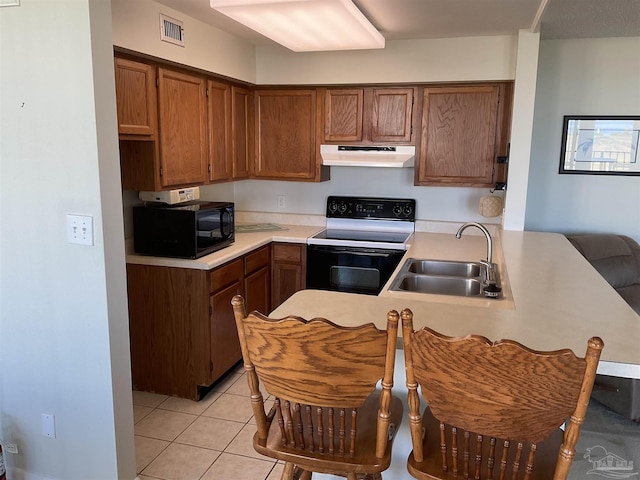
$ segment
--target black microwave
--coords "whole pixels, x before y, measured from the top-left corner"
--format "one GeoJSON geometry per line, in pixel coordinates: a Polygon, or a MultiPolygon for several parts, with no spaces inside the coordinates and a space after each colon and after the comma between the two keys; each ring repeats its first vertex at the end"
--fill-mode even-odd
{"type": "Polygon", "coordinates": [[[234,202],[218,202],[193,201],[175,205],[155,204],[133,207],[134,243],[134,253],[165,257],[188,258],[198,258],[216,251],[232,244],[235,240],[234,215],[234,202]]]}

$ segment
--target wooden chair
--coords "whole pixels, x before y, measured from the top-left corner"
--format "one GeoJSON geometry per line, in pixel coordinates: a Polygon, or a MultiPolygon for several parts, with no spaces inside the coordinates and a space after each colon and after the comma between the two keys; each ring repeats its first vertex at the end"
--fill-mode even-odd
{"type": "Polygon", "coordinates": [[[253,441],[254,449],[261,454],[286,462],[282,480],[311,479],[312,471],[344,476],[350,479],[381,479],[381,473],[390,465],[392,442],[402,418],[402,401],[391,395],[399,316],[395,310],[387,314],[387,331],[378,330],[372,323],[352,328],[338,326],[325,319],[306,320],[292,316],[277,320],[270,319],[255,311],[247,315],[242,297],[236,295],[232,301],[257,428],[253,441]],[[260,383],[273,398],[273,406],[267,414],[260,383]],[[380,379],[381,389],[375,390],[380,379]]]}
{"type": "Polygon", "coordinates": [[[588,341],[585,358],[578,358],[568,349],[549,352],[533,351],[514,341],[504,340],[493,342],[482,336],[471,335],[457,338],[447,337],[427,328],[413,331],[413,313],[406,309],[401,312],[408,393],[409,417],[413,449],[408,459],[408,472],[417,479],[493,479],[562,480],[567,478],[586,411],[603,343],[600,338],[594,337],[588,341]],[[421,417],[417,386],[428,405],[421,417]],[[559,427],[566,421],[564,433],[559,427]]]}

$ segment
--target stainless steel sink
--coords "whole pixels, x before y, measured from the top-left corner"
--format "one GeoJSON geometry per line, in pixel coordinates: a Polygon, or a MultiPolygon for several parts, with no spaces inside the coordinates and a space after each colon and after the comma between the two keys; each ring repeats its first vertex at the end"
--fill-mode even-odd
{"type": "Polygon", "coordinates": [[[443,260],[428,260],[410,259],[408,271],[412,273],[428,275],[442,275],[446,276],[470,278],[480,277],[481,273],[482,264],[474,262],[442,261],[443,260]]]}
{"type": "MultiPolygon", "coordinates": [[[[421,293],[474,297],[485,296],[495,298],[500,297],[500,294],[484,292],[487,285],[487,266],[479,262],[470,262],[409,258],[405,262],[390,287],[390,291],[404,291],[421,293]]],[[[496,286],[500,286],[497,270],[494,264],[493,276],[496,286]]]]}
{"type": "Polygon", "coordinates": [[[445,277],[430,275],[413,275],[409,276],[403,276],[396,289],[400,290],[423,293],[465,296],[480,296],[482,284],[478,279],[471,278],[451,277],[445,277]]]}

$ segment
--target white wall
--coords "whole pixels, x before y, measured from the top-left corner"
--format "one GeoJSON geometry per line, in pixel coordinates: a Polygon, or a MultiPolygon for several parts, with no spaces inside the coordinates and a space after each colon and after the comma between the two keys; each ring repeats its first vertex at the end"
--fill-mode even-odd
{"type": "Polygon", "coordinates": [[[640,37],[595,39],[549,40],[541,42],[530,169],[525,228],[529,230],[555,231],[565,233],[604,232],[626,234],[640,241],[640,177],[558,174],[563,115],[640,115],[640,37]]]}
{"type": "Polygon", "coordinates": [[[124,284],[124,258],[121,196],[119,178],[109,3],[101,0],[21,0],[19,7],[0,8],[0,130],[3,134],[0,149],[0,213],[2,221],[0,252],[0,366],[0,423],[2,439],[19,444],[19,455],[5,455],[11,479],[57,479],[130,480],[135,478],[128,336],[127,302],[124,284]],[[95,246],[67,244],[66,213],[90,214],[94,220],[95,246]],[[41,436],[41,412],[56,415],[56,439],[41,436]]]}
{"type": "Polygon", "coordinates": [[[255,47],[227,33],[151,0],[111,0],[113,20],[113,45],[176,62],[251,83],[256,82],[256,70],[255,47]],[[159,17],[160,13],[184,22],[185,34],[185,46],[181,47],[160,40],[159,25],[159,17]]]}
{"type": "Polygon", "coordinates": [[[393,41],[388,41],[383,50],[366,50],[302,53],[294,53],[281,46],[257,47],[257,84],[315,84],[432,82],[488,80],[510,80],[514,78],[517,41],[515,36],[478,37],[393,41]]]}

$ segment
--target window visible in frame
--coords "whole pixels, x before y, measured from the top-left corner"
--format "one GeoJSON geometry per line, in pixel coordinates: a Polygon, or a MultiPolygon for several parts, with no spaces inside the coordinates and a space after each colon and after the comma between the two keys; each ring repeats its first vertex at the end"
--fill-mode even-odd
{"type": "Polygon", "coordinates": [[[640,175],[640,155],[638,151],[638,147],[640,136],[640,116],[564,116],[559,173],[566,174],[640,175]]]}

